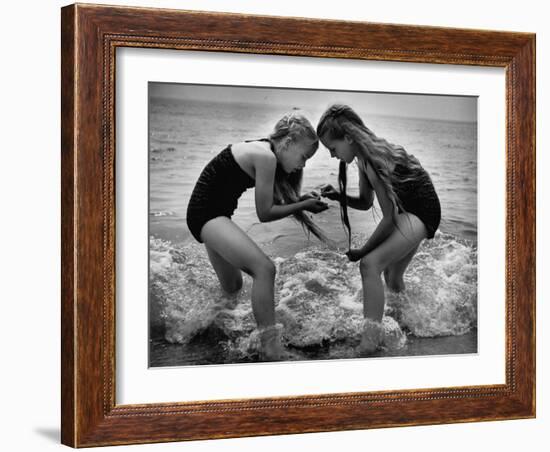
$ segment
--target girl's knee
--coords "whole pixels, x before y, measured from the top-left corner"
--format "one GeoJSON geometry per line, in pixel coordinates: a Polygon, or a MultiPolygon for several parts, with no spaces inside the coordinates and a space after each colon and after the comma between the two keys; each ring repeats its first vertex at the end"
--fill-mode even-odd
{"type": "Polygon", "coordinates": [[[360,259],[360,271],[362,276],[373,275],[377,275],[377,276],[381,274],[382,270],[379,263],[375,259],[368,255],[360,259]]]}
{"type": "Polygon", "coordinates": [[[225,281],[222,285],[224,290],[228,293],[231,294],[237,292],[242,288],[243,282],[242,275],[239,274],[239,275],[229,281],[225,281]]]}
{"type": "Polygon", "coordinates": [[[272,260],[266,257],[266,258],[256,264],[252,270],[254,277],[264,277],[274,279],[276,274],[276,267],[272,260]]]}
{"type": "Polygon", "coordinates": [[[405,290],[405,284],[402,278],[403,277],[391,277],[393,278],[386,279],[386,285],[390,291],[395,292],[401,292],[405,290]]]}
{"type": "Polygon", "coordinates": [[[403,279],[403,275],[396,271],[392,268],[386,268],[384,271],[384,277],[386,284],[387,288],[393,292],[401,292],[405,290],[405,285],[403,279]]]}

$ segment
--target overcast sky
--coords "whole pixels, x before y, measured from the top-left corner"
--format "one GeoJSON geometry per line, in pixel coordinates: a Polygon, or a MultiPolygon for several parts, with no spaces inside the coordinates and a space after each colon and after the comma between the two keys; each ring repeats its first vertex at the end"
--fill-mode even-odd
{"type": "Polygon", "coordinates": [[[222,102],[238,102],[268,104],[280,106],[287,106],[289,110],[295,108],[312,111],[322,111],[333,103],[344,103],[362,112],[377,115],[437,119],[442,120],[475,122],[477,118],[477,98],[468,96],[456,96],[380,93],[291,89],[202,85],[173,84],[169,83],[149,83],[149,96],[186,100],[196,100],[222,102]]]}

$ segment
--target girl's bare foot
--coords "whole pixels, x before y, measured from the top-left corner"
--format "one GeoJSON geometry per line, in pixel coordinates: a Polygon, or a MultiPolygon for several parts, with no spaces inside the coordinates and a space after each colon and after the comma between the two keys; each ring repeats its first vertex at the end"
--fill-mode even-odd
{"type": "Polygon", "coordinates": [[[269,361],[279,361],[287,358],[287,353],[284,348],[281,341],[281,331],[282,327],[279,325],[272,325],[259,329],[260,345],[260,352],[262,360],[269,361]]]}
{"type": "Polygon", "coordinates": [[[368,318],[364,319],[362,336],[360,346],[360,350],[362,354],[368,355],[376,352],[381,345],[383,338],[383,328],[381,322],[377,322],[368,318]]]}

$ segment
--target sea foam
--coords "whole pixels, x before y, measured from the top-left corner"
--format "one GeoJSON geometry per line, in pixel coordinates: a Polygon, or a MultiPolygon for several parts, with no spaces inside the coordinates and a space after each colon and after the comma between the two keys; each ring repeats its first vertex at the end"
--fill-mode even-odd
{"type": "MultiPolygon", "coordinates": [[[[244,274],[243,288],[237,295],[229,296],[222,291],[203,246],[193,243],[178,245],[151,237],[150,242],[150,306],[152,330],[162,332],[167,342],[184,344],[208,330],[216,329],[216,340],[223,341],[228,352],[239,358],[255,352],[255,323],[250,303],[251,278],[244,274]]],[[[341,351],[342,342],[351,350],[360,343],[363,316],[362,283],[357,263],[350,262],[344,254],[326,249],[319,245],[313,245],[288,258],[272,257],[277,269],[275,288],[275,306],[277,323],[282,324],[282,338],[285,345],[295,350],[336,346],[341,351]]],[[[477,325],[477,249],[472,243],[447,234],[437,233],[435,239],[423,242],[405,274],[406,291],[397,294],[386,291],[386,309],[383,321],[384,335],[383,348],[398,349],[405,344],[407,334],[419,337],[432,337],[465,334],[477,325]]],[[[365,237],[354,237],[354,243],[360,243],[365,237]]]]}

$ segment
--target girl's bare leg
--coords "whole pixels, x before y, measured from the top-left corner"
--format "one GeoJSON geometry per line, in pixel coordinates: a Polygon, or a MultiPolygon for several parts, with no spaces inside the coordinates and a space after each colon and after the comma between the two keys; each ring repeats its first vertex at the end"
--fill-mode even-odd
{"type": "Polygon", "coordinates": [[[274,291],[275,267],[273,263],[249,237],[234,223],[228,217],[218,217],[205,224],[201,232],[201,237],[205,244],[211,261],[223,287],[229,292],[240,289],[242,282],[241,270],[252,276],[253,280],[252,289],[252,308],[260,335],[262,358],[268,360],[279,360],[285,358],[285,353],[281,343],[280,332],[275,324],[274,291]]]}
{"type": "Polygon", "coordinates": [[[420,243],[427,235],[426,228],[419,218],[412,214],[402,213],[397,216],[396,221],[398,226],[384,242],[360,260],[360,268],[363,284],[364,317],[378,322],[382,319],[384,311],[384,292],[381,277],[382,271],[391,265],[404,260],[408,257],[412,258],[411,253],[417,249],[420,243]]]}
{"type": "Polygon", "coordinates": [[[406,270],[412,259],[418,250],[418,245],[413,250],[408,253],[404,258],[394,263],[389,265],[384,271],[384,278],[387,286],[391,291],[396,292],[401,292],[405,290],[405,285],[403,277],[406,270]]]}
{"type": "Polygon", "coordinates": [[[252,308],[258,327],[263,328],[275,325],[274,291],[275,267],[273,263],[249,237],[234,223],[228,217],[218,217],[211,220],[204,225],[201,232],[201,237],[207,248],[215,252],[213,266],[220,279],[221,284],[229,289],[237,287],[239,282],[237,275],[237,271],[241,270],[253,277],[252,293],[252,308]],[[223,260],[215,260],[218,254],[223,260]]]}
{"type": "Polygon", "coordinates": [[[360,268],[363,286],[363,301],[365,324],[361,344],[362,351],[366,353],[373,353],[378,347],[382,339],[382,329],[381,322],[384,312],[384,291],[381,276],[382,271],[387,268],[394,269],[397,263],[402,263],[397,267],[402,268],[403,272],[415,253],[420,243],[427,235],[425,226],[416,216],[408,213],[401,213],[396,219],[398,226],[386,240],[363,258],[360,262],[360,268]]]}
{"type": "Polygon", "coordinates": [[[205,245],[210,261],[217,275],[223,290],[229,294],[232,294],[239,291],[242,287],[243,282],[241,270],[230,263],[212,248],[207,245],[205,245]]]}

